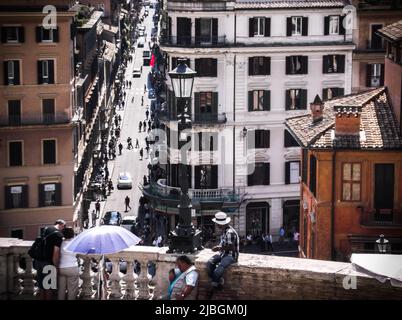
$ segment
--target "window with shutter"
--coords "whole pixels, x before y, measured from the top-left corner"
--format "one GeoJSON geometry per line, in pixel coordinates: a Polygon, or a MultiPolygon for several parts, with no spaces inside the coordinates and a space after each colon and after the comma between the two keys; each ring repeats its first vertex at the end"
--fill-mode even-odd
{"type": "Polygon", "coordinates": [[[20,85],[20,61],[18,60],[9,60],[4,62],[5,70],[5,84],[8,85],[20,85]]]}
{"type": "Polygon", "coordinates": [[[28,206],[28,186],[24,185],[15,185],[13,186],[6,186],[5,189],[5,209],[23,208],[27,208],[28,206]]]}
{"type": "Polygon", "coordinates": [[[21,141],[10,141],[9,144],[9,166],[22,166],[23,164],[23,142],[21,141]]]}
{"type": "Polygon", "coordinates": [[[254,36],[265,36],[265,18],[263,17],[254,17],[253,20],[253,28],[254,36]]]}
{"type": "Polygon", "coordinates": [[[10,126],[17,126],[21,124],[21,101],[19,100],[9,100],[8,103],[8,122],[10,126]]]}
{"type": "Polygon", "coordinates": [[[394,205],[395,179],[395,168],[394,164],[375,164],[374,178],[375,182],[374,195],[374,205],[377,210],[376,218],[380,217],[385,215],[381,213],[380,209],[393,209],[394,205]]]}
{"type": "Polygon", "coordinates": [[[270,37],[271,35],[271,19],[269,18],[265,18],[265,29],[264,36],[266,37],[270,37]]]}
{"type": "Polygon", "coordinates": [[[330,16],[325,16],[324,19],[324,35],[329,35],[329,34],[330,26],[329,28],[330,20],[330,16]]]}
{"type": "Polygon", "coordinates": [[[254,18],[249,18],[249,37],[254,37],[254,18]]]}
{"type": "Polygon", "coordinates": [[[340,17],[338,16],[330,16],[329,19],[329,35],[338,35],[339,33],[340,17]]]}
{"type": "Polygon", "coordinates": [[[289,130],[284,130],[284,146],[285,148],[292,147],[299,147],[299,145],[298,143],[288,131],[289,130]]]}
{"type": "Polygon", "coordinates": [[[308,70],[308,57],[302,56],[289,56],[291,57],[286,57],[286,74],[290,75],[299,74],[307,74],[308,70]]]}
{"type": "Polygon", "coordinates": [[[43,140],[42,143],[43,160],[43,164],[56,164],[56,141],[55,139],[52,139],[48,140],[43,140]]]}
{"type": "Polygon", "coordinates": [[[268,90],[264,90],[263,105],[263,110],[266,111],[270,111],[270,91],[268,90]]]}
{"type": "Polygon", "coordinates": [[[40,188],[39,193],[40,201],[39,199],[40,205],[38,206],[56,206],[57,204],[57,185],[59,184],[53,183],[47,183],[45,184],[40,184],[40,188]]]}
{"type": "Polygon", "coordinates": [[[307,17],[303,17],[302,20],[302,36],[308,36],[308,19],[307,17]]]}
{"type": "Polygon", "coordinates": [[[51,124],[55,122],[55,100],[53,99],[43,99],[42,102],[42,112],[43,122],[46,124],[51,124]]]}
{"type": "Polygon", "coordinates": [[[270,183],[270,164],[268,163],[256,163],[253,165],[249,165],[248,176],[248,186],[267,185],[271,184],[270,183]]]}
{"type": "Polygon", "coordinates": [[[1,28],[4,29],[4,42],[9,43],[15,43],[24,42],[22,41],[21,41],[20,37],[23,36],[23,30],[22,27],[14,27],[9,26],[11,27],[5,27],[1,28]],[[21,30],[22,28],[22,31],[19,30],[21,30]]]}
{"type": "Polygon", "coordinates": [[[297,36],[302,35],[303,19],[303,17],[291,17],[291,35],[293,36],[297,36]]]}

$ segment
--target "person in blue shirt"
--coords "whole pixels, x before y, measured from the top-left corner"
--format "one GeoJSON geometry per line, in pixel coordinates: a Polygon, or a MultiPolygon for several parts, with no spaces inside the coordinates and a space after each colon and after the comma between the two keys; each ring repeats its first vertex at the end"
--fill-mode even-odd
{"type": "Polygon", "coordinates": [[[177,268],[172,268],[174,269],[169,270],[169,283],[168,291],[167,295],[163,296],[162,299],[165,300],[171,300],[171,295],[173,291],[173,288],[181,273],[181,271],[177,268]]]}

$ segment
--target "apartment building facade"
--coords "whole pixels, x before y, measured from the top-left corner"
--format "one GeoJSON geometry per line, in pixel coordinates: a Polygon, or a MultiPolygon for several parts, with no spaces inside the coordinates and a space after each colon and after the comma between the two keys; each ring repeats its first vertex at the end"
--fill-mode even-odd
{"type": "MultiPolygon", "coordinates": [[[[352,32],[344,29],[342,25],[344,1],[328,1],[304,4],[299,1],[283,1],[279,3],[244,1],[168,1],[163,23],[164,31],[161,38],[161,49],[165,51],[168,71],[176,67],[178,57],[187,58],[188,66],[197,71],[190,110],[193,128],[189,168],[190,182],[194,193],[213,190],[234,200],[236,209],[226,211],[231,212],[234,222],[241,235],[271,233],[275,236],[283,224],[290,231],[293,227],[298,229],[300,156],[297,142],[286,132],[284,124],[286,117],[302,113],[317,94],[327,99],[351,92],[352,32]]],[[[179,137],[176,118],[177,108],[168,79],[167,103],[168,117],[167,130],[169,153],[165,188],[178,187],[178,174],[177,165],[180,155],[169,136],[179,137]]],[[[197,215],[211,215],[217,210],[205,211],[196,202],[197,215]]],[[[160,194],[150,198],[156,203],[164,201],[160,194]]],[[[221,202],[221,209],[225,210],[225,201],[221,202]]],[[[206,198],[200,204],[210,201],[206,198]]]]}
{"type": "Polygon", "coordinates": [[[43,23],[45,15],[41,11],[47,3],[39,1],[32,2],[28,5],[25,1],[2,1],[0,8],[1,21],[0,68],[2,75],[0,90],[0,188],[5,191],[0,192],[0,233],[2,237],[16,237],[33,240],[39,233],[42,227],[53,223],[55,219],[61,218],[72,224],[73,200],[71,196],[73,187],[73,180],[71,174],[73,170],[73,154],[72,87],[73,71],[72,60],[73,44],[70,33],[73,15],[61,0],[54,3],[57,9],[57,28],[47,29],[43,23]]]}
{"type": "Polygon", "coordinates": [[[354,0],[350,3],[354,6],[349,9],[353,11],[354,20],[349,23],[354,28],[353,35],[353,40],[356,45],[353,55],[353,70],[352,91],[356,93],[360,91],[383,86],[386,72],[384,59],[385,53],[385,42],[377,32],[382,28],[398,21],[402,18],[402,3],[399,1],[378,1],[354,0]]]}

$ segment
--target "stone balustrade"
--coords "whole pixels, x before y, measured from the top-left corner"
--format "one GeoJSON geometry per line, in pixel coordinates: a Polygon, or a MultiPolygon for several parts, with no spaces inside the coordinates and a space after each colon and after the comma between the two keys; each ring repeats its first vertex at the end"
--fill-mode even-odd
{"type": "MultiPolygon", "coordinates": [[[[389,281],[381,283],[370,275],[356,270],[352,264],[326,261],[246,254],[241,254],[239,262],[231,266],[225,276],[224,290],[215,293],[214,299],[222,300],[251,299],[402,299],[402,288],[392,287],[389,281]],[[344,283],[356,283],[356,289],[344,289],[344,283]]],[[[115,254],[104,255],[112,265],[112,272],[103,278],[103,286],[99,286],[99,270],[92,268],[94,261],[98,262],[102,261],[102,257],[98,255],[77,255],[81,266],[79,299],[135,299],[142,300],[157,299],[167,292],[168,284],[168,271],[174,267],[177,254],[166,254],[167,248],[136,246],[115,254]],[[153,278],[149,275],[147,266],[149,262],[154,262],[156,266],[156,272],[153,278]],[[135,260],[139,263],[141,268],[138,275],[135,271],[135,260]],[[124,260],[125,275],[119,271],[124,260]]],[[[32,242],[6,238],[0,238],[0,299],[37,299],[37,290],[33,263],[27,252],[32,242]]],[[[206,270],[206,263],[213,253],[209,250],[205,250],[190,256],[200,272],[198,298],[205,299],[209,286],[209,281],[206,270]]]]}

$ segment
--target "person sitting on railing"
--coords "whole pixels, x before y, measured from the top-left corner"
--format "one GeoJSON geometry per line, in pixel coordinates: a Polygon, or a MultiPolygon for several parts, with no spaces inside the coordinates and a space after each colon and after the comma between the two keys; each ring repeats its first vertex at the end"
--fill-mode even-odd
{"type": "Polygon", "coordinates": [[[212,251],[219,251],[219,254],[214,255],[208,262],[207,265],[208,274],[212,281],[211,283],[212,287],[208,294],[210,299],[216,290],[221,290],[223,286],[223,275],[226,269],[233,263],[237,262],[239,254],[239,236],[233,227],[229,225],[231,218],[226,216],[228,215],[223,212],[218,212],[212,220],[222,232],[220,243],[219,245],[212,248],[212,251]]]}

